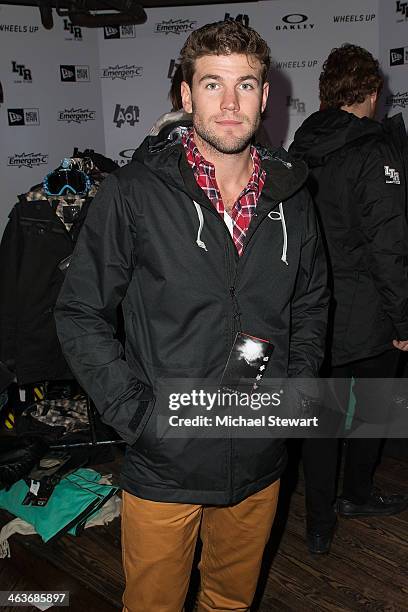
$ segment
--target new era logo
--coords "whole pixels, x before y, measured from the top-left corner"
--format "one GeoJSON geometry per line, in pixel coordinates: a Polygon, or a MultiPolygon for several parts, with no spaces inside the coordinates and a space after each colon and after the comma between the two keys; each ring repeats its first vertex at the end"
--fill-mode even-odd
{"type": "Polygon", "coordinates": [[[402,47],[398,48],[390,49],[390,66],[404,65],[404,64],[408,63],[408,47],[402,47]]]}
{"type": "Polygon", "coordinates": [[[16,109],[8,109],[8,122],[9,126],[35,126],[40,124],[39,115],[39,109],[30,108],[32,109],[14,108],[16,109]]]}
{"type": "Polygon", "coordinates": [[[104,26],[104,37],[106,40],[113,39],[122,39],[135,38],[136,34],[135,25],[122,25],[120,26],[104,26]]]}
{"type": "Polygon", "coordinates": [[[89,66],[69,65],[60,65],[60,76],[62,82],[90,82],[89,66]]]}

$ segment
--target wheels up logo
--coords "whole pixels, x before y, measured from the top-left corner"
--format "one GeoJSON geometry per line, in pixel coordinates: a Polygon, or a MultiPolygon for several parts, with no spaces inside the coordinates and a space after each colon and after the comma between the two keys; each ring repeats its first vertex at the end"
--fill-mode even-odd
{"type": "Polygon", "coordinates": [[[125,80],[129,78],[134,78],[143,75],[143,67],[134,65],[121,65],[117,64],[116,66],[110,66],[106,68],[101,68],[101,78],[108,78],[112,80],[119,79],[125,80]]]}
{"type": "Polygon", "coordinates": [[[8,166],[19,168],[24,167],[32,168],[35,166],[48,165],[48,154],[38,153],[24,153],[19,154],[15,154],[8,157],[8,166]]]}
{"type": "Polygon", "coordinates": [[[89,82],[90,80],[89,66],[69,65],[60,65],[60,77],[62,82],[89,82]]]}
{"type": "Polygon", "coordinates": [[[39,31],[39,26],[30,25],[12,24],[0,24],[0,32],[21,33],[35,33],[39,31]]]}
{"type": "Polygon", "coordinates": [[[71,40],[82,41],[83,39],[81,27],[77,26],[75,26],[67,19],[63,19],[63,27],[65,35],[65,40],[71,40]]]}
{"type": "Polygon", "coordinates": [[[96,115],[96,111],[92,111],[88,109],[84,109],[78,108],[76,109],[72,108],[71,109],[67,109],[58,112],[58,121],[70,123],[82,123],[94,120],[96,115]]]}
{"type": "Polygon", "coordinates": [[[303,14],[296,13],[285,15],[282,19],[283,25],[279,24],[275,26],[276,31],[285,30],[283,31],[290,30],[292,31],[297,30],[309,30],[314,28],[315,24],[313,23],[309,23],[309,17],[303,14]]]}
{"type": "Polygon", "coordinates": [[[123,25],[119,26],[104,26],[104,39],[108,40],[115,39],[127,39],[136,37],[136,30],[134,25],[123,25]]]}
{"type": "Polygon", "coordinates": [[[139,121],[140,111],[139,107],[134,105],[128,105],[126,108],[121,106],[120,104],[116,104],[113,120],[117,128],[121,128],[124,123],[134,126],[139,121]]]}
{"type": "Polygon", "coordinates": [[[390,66],[394,66],[407,64],[408,62],[408,47],[402,47],[398,48],[390,49],[390,66]]]}
{"type": "Polygon", "coordinates": [[[174,20],[170,19],[155,24],[154,33],[167,35],[170,34],[176,34],[178,35],[189,32],[197,28],[197,21],[186,19],[178,19],[174,20]]]}
{"type": "Polygon", "coordinates": [[[399,172],[394,169],[389,167],[388,165],[384,165],[384,170],[386,181],[385,179],[386,184],[396,184],[400,185],[400,177],[399,172]]]}
{"type": "Polygon", "coordinates": [[[399,22],[408,21],[408,2],[403,2],[399,0],[397,0],[396,3],[397,22],[399,22]]]}
{"type": "Polygon", "coordinates": [[[376,14],[348,14],[344,15],[339,15],[333,16],[334,23],[354,23],[371,22],[376,19],[376,14]]]}
{"type": "Polygon", "coordinates": [[[13,127],[18,126],[36,126],[40,125],[39,113],[39,109],[32,108],[28,109],[19,108],[7,109],[8,117],[8,124],[13,127]]]}
{"type": "Polygon", "coordinates": [[[290,61],[277,61],[273,62],[274,68],[278,70],[298,69],[309,68],[313,68],[317,66],[318,62],[317,60],[292,60],[290,61]]]}
{"type": "Polygon", "coordinates": [[[399,93],[392,95],[388,96],[386,99],[386,105],[387,107],[396,108],[402,108],[404,109],[408,107],[408,91],[407,91],[403,93],[399,93]]]}
{"type": "Polygon", "coordinates": [[[31,70],[27,68],[24,64],[19,64],[12,60],[12,72],[16,75],[14,83],[32,83],[32,77],[31,70]]]}
{"type": "Polygon", "coordinates": [[[225,21],[231,20],[232,21],[236,21],[240,23],[246,27],[249,27],[249,16],[246,14],[238,14],[235,18],[230,15],[230,13],[225,13],[224,20],[225,21]]]}
{"type": "Polygon", "coordinates": [[[294,98],[290,96],[286,96],[286,107],[289,108],[289,113],[291,114],[302,115],[306,114],[306,109],[305,102],[302,101],[298,98],[294,98]]]}

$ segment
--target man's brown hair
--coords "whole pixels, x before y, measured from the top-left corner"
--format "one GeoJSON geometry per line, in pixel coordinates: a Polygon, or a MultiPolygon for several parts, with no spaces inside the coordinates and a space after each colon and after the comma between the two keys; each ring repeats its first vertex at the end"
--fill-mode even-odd
{"type": "Polygon", "coordinates": [[[323,65],[319,80],[319,87],[321,108],[338,108],[364,102],[366,96],[375,92],[380,93],[383,83],[383,79],[380,73],[379,65],[370,52],[363,48],[346,42],[341,47],[333,49],[323,65]]]}
{"type": "Polygon", "coordinates": [[[168,96],[172,105],[172,111],[178,111],[183,108],[181,94],[181,83],[183,79],[182,69],[179,64],[176,69],[172,78],[171,85],[168,96]]]}
{"type": "Polygon", "coordinates": [[[233,20],[226,20],[205,25],[190,34],[181,51],[180,58],[184,79],[191,88],[195,66],[195,61],[199,58],[208,55],[218,55],[243,54],[256,57],[262,65],[262,84],[266,81],[270,65],[270,50],[264,39],[253,29],[233,20]]]}

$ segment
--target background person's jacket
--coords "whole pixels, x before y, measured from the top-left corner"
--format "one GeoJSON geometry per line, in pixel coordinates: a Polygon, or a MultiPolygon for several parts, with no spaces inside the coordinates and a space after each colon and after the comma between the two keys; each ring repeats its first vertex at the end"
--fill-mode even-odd
{"type": "Polygon", "coordinates": [[[329,323],[328,341],[330,346],[332,365],[337,365],[377,355],[392,347],[392,339],[408,340],[408,240],[407,217],[407,140],[402,116],[398,115],[380,123],[367,118],[361,119],[350,113],[340,110],[327,110],[313,113],[297,131],[289,154],[307,162],[311,171],[309,178],[310,189],[317,206],[329,255],[330,282],[333,290],[333,308],[329,323]]]}
{"type": "Polygon", "coordinates": [[[286,462],[282,439],[173,439],[156,436],[156,415],[163,407],[148,401],[150,387],[155,396],[163,378],[204,378],[219,381],[240,322],[243,332],[271,340],[275,348],[265,376],[316,376],[323,358],[328,298],[325,259],[309,194],[302,187],[308,173],[304,162],[292,163],[283,150],[260,153],[267,178],[240,258],[224,221],[197,184],[180,142],[183,128],[167,128],[156,137],[148,137],[135,154],[134,161],[105,180],[85,223],[56,308],[57,329],[65,354],[75,374],[94,401],[104,421],[114,427],[128,444],[121,485],[134,495],[153,500],[231,505],[278,480],[286,462]],[[115,338],[115,309],[122,300],[126,332],[125,350],[115,338]]]}

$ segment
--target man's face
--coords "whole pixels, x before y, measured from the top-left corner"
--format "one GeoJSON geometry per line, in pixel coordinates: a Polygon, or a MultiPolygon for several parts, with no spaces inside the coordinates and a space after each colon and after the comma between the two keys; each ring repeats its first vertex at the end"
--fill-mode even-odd
{"type": "Polygon", "coordinates": [[[232,54],[228,55],[206,55],[196,60],[192,88],[184,81],[181,87],[183,106],[186,112],[193,114],[193,123],[196,134],[208,145],[220,153],[238,153],[245,150],[259,126],[262,112],[265,108],[268,94],[269,85],[261,82],[262,67],[260,61],[252,55],[248,57],[244,54],[232,54]]]}

